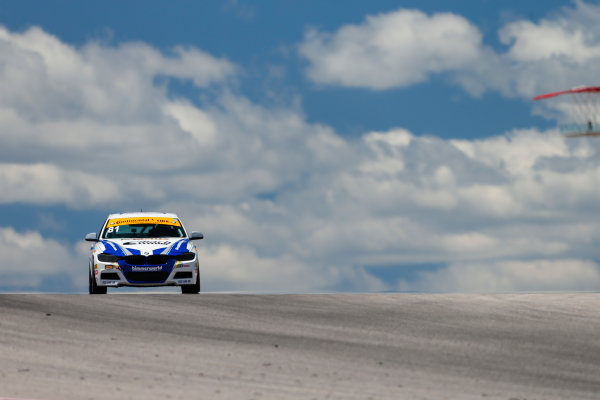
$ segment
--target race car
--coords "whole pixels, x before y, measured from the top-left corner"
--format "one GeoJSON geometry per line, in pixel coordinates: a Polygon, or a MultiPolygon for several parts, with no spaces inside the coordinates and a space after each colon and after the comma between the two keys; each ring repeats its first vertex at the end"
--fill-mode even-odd
{"type": "Polygon", "coordinates": [[[197,249],[192,241],[203,239],[203,233],[193,231],[189,236],[177,215],[172,213],[138,212],[134,213],[109,214],[99,233],[88,233],[85,237],[86,241],[94,242],[89,259],[89,294],[106,294],[108,287],[132,286],[141,287],[168,286],[180,286],[183,294],[196,294],[200,292],[200,276],[197,249]]]}

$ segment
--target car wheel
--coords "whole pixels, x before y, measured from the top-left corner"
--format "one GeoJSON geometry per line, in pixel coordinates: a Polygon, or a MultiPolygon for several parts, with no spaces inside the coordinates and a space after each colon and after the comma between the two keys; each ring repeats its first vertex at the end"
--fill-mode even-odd
{"type": "Polygon", "coordinates": [[[106,294],[107,292],[107,287],[101,287],[97,286],[96,281],[91,273],[89,276],[89,294],[106,294]]]}
{"type": "Polygon", "coordinates": [[[192,285],[182,285],[181,288],[181,292],[184,294],[198,294],[200,291],[200,275],[198,272],[196,283],[192,285]]]}

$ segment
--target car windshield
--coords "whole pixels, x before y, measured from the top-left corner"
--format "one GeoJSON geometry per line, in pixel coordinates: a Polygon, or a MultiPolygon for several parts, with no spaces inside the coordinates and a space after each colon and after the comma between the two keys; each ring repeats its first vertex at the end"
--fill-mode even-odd
{"type": "Polygon", "coordinates": [[[102,238],[109,239],[132,238],[161,238],[174,237],[178,238],[185,237],[185,232],[178,219],[141,218],[136,218],[134,219],[110,219],[107,223],[103,233],[102,238]]]}

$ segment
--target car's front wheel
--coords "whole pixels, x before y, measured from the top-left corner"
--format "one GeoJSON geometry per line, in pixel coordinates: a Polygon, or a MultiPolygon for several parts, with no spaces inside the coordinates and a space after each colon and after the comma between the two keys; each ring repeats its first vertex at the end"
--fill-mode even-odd
{"type": "Polygon", "coordinates": [[[89,275],[89,294],[106,294],[107,292],[107,287],[103,286],[97,286],[96,281],[91,273],[89,275]]]}
{"type": "Polygon", "coordinates": [[[182,285],[181,288],[181,292],[184,294],[198,294],[200,291],[200,274],[198,271],[197,276],[196,283],[192,285],[182,285]]]}

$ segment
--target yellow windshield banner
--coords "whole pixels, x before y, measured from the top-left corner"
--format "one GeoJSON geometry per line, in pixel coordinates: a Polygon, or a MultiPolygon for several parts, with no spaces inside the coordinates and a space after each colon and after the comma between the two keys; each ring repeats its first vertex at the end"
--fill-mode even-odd
{"type": "Polygon", "coordinates": [[[181,225],[178,219],[173,218],[155,217],[135,217],[133,218],[124,218],[110,219],[107,224],[107,227],[111,227],[124,225],[143,224],[159,224],[176,226],[180,227],[181,225]]]}

